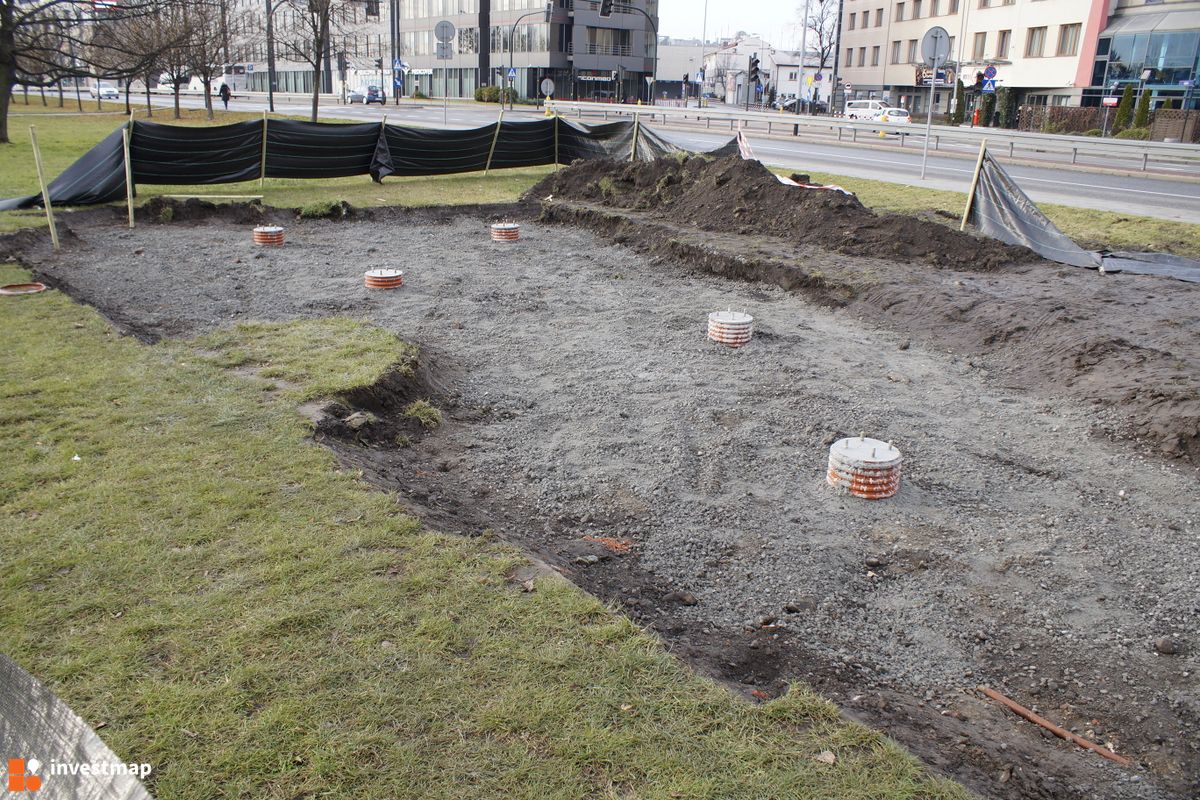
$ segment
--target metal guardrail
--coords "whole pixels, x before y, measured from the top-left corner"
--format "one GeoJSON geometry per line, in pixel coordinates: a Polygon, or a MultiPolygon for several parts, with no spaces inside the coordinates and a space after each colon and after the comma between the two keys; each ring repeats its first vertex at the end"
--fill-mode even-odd
{"type": "MultiPolygon", "coordinates": [[[[757,128],[771,134],[775,129],[835,134],[838,141],[856,141],[860,134],[877,134],[881,131],[897,134],[902,147],[907,137],[923,142],[925,135],[924,127],[908,123],[895,123],[826,116],[814,116],[724,108],[687,108],[663,106],[643,106],[549,100],[545,104],[561,114],[637,116],[643,119],[681,122],[693,119],[711,129],[714,123],[728,124],[730,130],[757,128]]],[[[1200,178],[1200,145],[1097,138],[1023,132],[992,128],[967,128],[940,125],[932,127],[930,146],[936,150],[944,141],[977,146],[985,137],[993,151],[1007,145],[1009,156],[1015,156],[1018,149],[1035,152],[1070,154],[1073,165],[1081,155],[1141,160],[1141,169],[1145,171],[1150,160],[1195,161],[1200,178]]]]}

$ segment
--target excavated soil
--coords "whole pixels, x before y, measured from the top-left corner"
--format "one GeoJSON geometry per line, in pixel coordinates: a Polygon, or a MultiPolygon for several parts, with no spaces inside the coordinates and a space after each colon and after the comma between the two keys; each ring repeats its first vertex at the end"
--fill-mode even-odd
{"type": "MultiPolygon", "coordinates": [[[[328,405],[315,436],[434,527],[468,536],[495,529],[657,632],[679,656],[753,697],[774,696],[792,679],[806,680],[839,703],[848,715],[886,730],[930,765],[989,798],[1185,800],[1200,793],[1200,592],[1200,502],[1194,465],[1200,361],[1200,287],[1152,277],[1106,276],[1029,261],[1027,254],[944,230],[946,257],[861,257],[787,236],[745,235],[660,209],[561,200],[557,195],[541,209],[518,207],[338,213],[341,219],[301,221],[279,210],[150,211],[159,222],[130,231],[108,210],[63,219],[65,250],[53,255],[39,236],[12,236],[2,244],[47,282],[87,302],[142,339],[187,335],[237,321],[354,314],[386,327],[422,348],[423,369],[412,383],[386,380],[328,405]],[[871,504],[838,495],[822,481],[829,443],[863,431],[894,442],[905,455],[903,486],[894,499],[871,504]],[[979,696],[976,686],[990,685],[1066,727],[1135,759],[1126,769],[1049,736],[979,696]],[[755,341],[735,352],[704,340],[706,313],[729,306],[756,315],[755,341]],[[400,404],[423,393],[446,412],[446,425],[397,448],[400,404]],[[402,267],[407,283],[394,293],[364,290],[361,272],[372,267],[402,267]],[[285,248],[254,248],[248,228],[261,218],[286,225],[285,248]],[[520,242],[490,243],[485,223],[500,218],[524,220],[520,242]],[[994,254],[991,266],[950,263],[977,246],[994,254]],[[373,412],[367,427],[348,422],[359,409],[373,412]]],[[[774,211],[826,222],[830,210],[774,211]]],[[[822,193],[838,216],[854,205],[822,193]]]]}
{"type": "Polygon", "coordinates": [[[782,183],[759,162],[733,157],[714,159],[697,156],[661,159],[651,163],[580,161],[547,177],[525,195],[533,201],[551,197],[559,201],[577,201],[651,212],[664,220],[694,225],[704,230],[776,237],[797,244],[809,244],[847,255],[900,260],[970,271],[988,271],[1040,258],[1027,249],[964,234],[937,223],[903,215],[873,213],[853,196],[836,191],[801,191],[782,183]]]}

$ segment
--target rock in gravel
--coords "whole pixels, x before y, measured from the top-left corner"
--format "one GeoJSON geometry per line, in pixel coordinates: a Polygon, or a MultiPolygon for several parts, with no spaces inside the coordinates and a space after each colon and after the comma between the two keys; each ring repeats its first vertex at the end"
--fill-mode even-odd
{"type": "Polygon", "coordinates": [[[816,610],[817,606],[817,602],[815,598],[809,597],[803,597],[788,603],[784,607],[785,613],[794,614],[816,610]]]}
{"type": "Polygon", "coordinates": [[[1156,652],[1165,655],[1175,655],[1179,654],[1181,650],[1180,643],[1176,640],[1170,637],[1160,637],[1154,641],[1154,648],[1156,652]]]}
{"type": "Polygon", "coordinates": [[[669,602],[676,602],[686,606],[694,606],[698,604],[698,599],[690,592],[673,591],[664,596],[664,601],[669,602]]]}

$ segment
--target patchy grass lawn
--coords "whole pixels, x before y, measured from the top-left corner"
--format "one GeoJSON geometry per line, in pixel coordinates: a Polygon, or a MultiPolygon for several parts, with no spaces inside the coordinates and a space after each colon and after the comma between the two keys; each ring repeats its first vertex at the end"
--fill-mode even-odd
{"type": "MultiPolygon", "coordinates": [[[[144,345],[116,334],[97,314],[54,292],[4,300],[7,355],[0,366],[0,513],[0,637],[8,654],[60,694],[124,759],[153,763],[152,792],[164,800],[227,798],[703,798],[834,797],[847,800],[967,797],[957,785],[929,778],[917,763],[882,735],[839,719],[835,707],[799,685],[783,698],[753,706],[685,670],[654,638],[557,577],[538,578],[531,593],[509,579],[524,557],[495,538],[461,539],[427,531],[403,509],[403,499],[372,490],[309,439],[309,424],[296,411],[297,399],[362,385],[397,363],[410,366],[416,350],[388,333],[348,319],[237,326],[194,341],[144,345]],[[825,749],[837,754],[835,766],[813,759],[825,749]],[[273,380],[288,381],[288,392],[272,391],[273,380]]],[[[28,279],[15,267],[0,267],[0,283],[28,279]]]]}

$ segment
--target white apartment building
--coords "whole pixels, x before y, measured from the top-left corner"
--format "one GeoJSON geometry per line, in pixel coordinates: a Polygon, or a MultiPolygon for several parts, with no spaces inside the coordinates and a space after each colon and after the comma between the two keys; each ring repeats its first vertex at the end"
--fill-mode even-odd
{"type": "MultiPolygon", "coordinates": [[[[917,112],[926,108],[929,89],[917,88],[917,69],[921,64],[920,41],[927,30],[938,25],[951,34],[951,73],[945,77],[953,81],[955,67],[966,85],[973,85],[978,71],[994,66],[997,86],[1018,89],[1020,103],[1039,97],[1045,102],[1077,104],[1085,87],[1089,86],[1100,33],[1107,23],[1110,0],[844,0],[839,74],[847,86],[846,98],[879,97],[917,112]]],[[[935,107],[947,111],[953,91],[939,92],[935,107]]]]}

